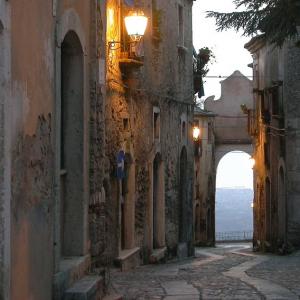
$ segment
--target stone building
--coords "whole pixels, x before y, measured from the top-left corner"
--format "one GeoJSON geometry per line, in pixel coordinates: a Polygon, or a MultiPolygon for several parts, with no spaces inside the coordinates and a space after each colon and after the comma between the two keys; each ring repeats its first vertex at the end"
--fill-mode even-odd
{"type": "Polygon", "coordinates": [[[216,176],[215,171],[215,152],[214,129],[214,119],[216,115],[214,113],[203,110],[199,107],[195,107],[194,112],[194,126],[200,129],[200,134],[198,139],[194,139],[194,199],[193,203],[194,209],[194,243],[199,246],[203,246],[214,245],[215,241],[215,180],[216,176]]]}
{"type": "Polygon", "coordinates": [[[216,114],[215,121],[215,132],[216,154],[216,169],[223,156],[232,151],[238,150],[239,151],[243,151],[251,155],[252,153],[252,141],[250,136],[248,133],[248,118],[242,108],[251,109],[253,105],[252,89],[253,89],[252,81],[250,80],[239,71],[235,71],[234,73],[221,82],[221,95],[220,99],[216,100],[212,97],[207,98],[205,101],[205,109],[216,114]]]}
{"type": "MultiPolygon", "coordinates": [[[[99,284],[99,276],[84,277],[92,268],[89,227],[93,226],[94,211],[91,212],[91,204],[103,202],[102,176],[104,161],[104,133],[103,102],[101,82],[105,83],[105,78],[100,79],[98,72],[101,59],[105,58],[105,48],[102,38],[102,19],[100,14],[101,8],[91,1],[11,1],[0,0],[0,155],[1,159],[0,192],[0,226],[1,230],[0,257],[0,299],[61,299],[68,288],[82,278],[91,285],[99,284]]],[[[102,239],[98,237],[92,241],[96,244],[102,239]]]]}
{"type": "Polygon", "coordinates": [[[248,132],[249,123],[248,118],[248,114],[253,106],[252,87],[252,81],[236,70],[233,74],[221,82],[221,98],[214,101],[214,96],[208,97],[204,103],[204,110],[195,107],[194,116],[194,125],[199,127],[204,136],[200,136],[200,151],[195,151],[194,166],[194,219],[195,235],[194,240],[197,245],[214,245],[215,241],[215,211],[216,175],[219,162],[225,155],[233,151],[242,151],[251,155],[253,150],[251,137],[248,132]]]}
{"type": "Polygon", "coordinates": [[[295,46],[295,41],[288,41],[280,49],[266,43],[263,35],[254,38],[244,46],[250,51],[253,56],[254,94],[254,108],[251,112],[251,124],[250,131],[255,146],[254,157],[256,162],[254,172],[255,176],[254,227],[254,241],[256,246],[264,250],[279,251],[285,252],[288,247],[300,247],[299,179],[299,151],[298,147],[299,137],[299,125],[300,75],[299,71],[300,55],[300,48],[295,46]]]}
{"type": "Polygon", "coordinates": [[[108,0],[107,5],[107,78],[106,101],[106,151],[109,168],[106,179],[109,197],[107,206],[112,213],[108,224],[111,248],[109,252],[119,263],[122,269],[126,269],[142,262],[155,262],[176,255],[188,255],[192,253],[192,220],[193,158],[193,151],[191,139],[193,118],[193,90],[192,1],[188,0],[173,1],[151,0],[135,2],[149,19],[144,37],[140,42],[132,43],[124,28],[123,18],[134,8],[132,1],[108,0]],[[117,177],[118,169],[117,158],[124,163],[124,176],[117,177]]]}
{"type": "Polygon", "coordinates": [[[141,262],[150,262],[176,255],[188,255],[192,253],[192,229],[193,149],[191,139],[193,117],[192,54],[192,0],[164,1],[144,1],[137,4],[150,19],[144,39],[138,44],[126,43],[130,40],[124,31],[123,16],[133,8],[130,0],[86,1],[54,0],[46,3],[36,0],[0,0],[0,230],[0,299],[70,299],[82,291],[83,285],[98,294],[101,284],[100,270],[117,259],[122,268],[126,269],[141,262]]]}

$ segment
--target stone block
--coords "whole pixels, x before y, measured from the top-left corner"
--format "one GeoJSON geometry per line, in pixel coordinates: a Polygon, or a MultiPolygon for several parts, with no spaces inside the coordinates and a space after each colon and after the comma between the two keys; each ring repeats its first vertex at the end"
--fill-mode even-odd
{"type": "Polygon", "coordinates": [[[136,247],[137,248],[122,250],[117,258],[116,257],[115,263],[119,268],[120,266],[121,271],[127,271],[133,269],[139,265],[140,265],[140,258],[139,254],[140,252],[140,248],[136,247]]]}
{"type": "Polygon", "coordinates": [[[166,258],[167,249],[166,247],[162,247],[164,248],[154,249],[151,255],[150,256],[150,263],[154,264],[156,263],[163,262],[166,258]]]}
{"type": "Polygon", "coordinates": [[[103,285],[103,281],[102,277],[94,275],[89,275],[91,276],[86,276],[82,278],[82,279],[78,281],[70,288],[65,292],[63,300],[100,300],[102,297],[104,288],[103,285]]]}
{"type": "Polygon", "coordinates": [[[179,245],[178,243],[177,252],[177,257],[180,259],[187,258],[188,256],[188,247],[187,243],[180,243],[179,245]]]}

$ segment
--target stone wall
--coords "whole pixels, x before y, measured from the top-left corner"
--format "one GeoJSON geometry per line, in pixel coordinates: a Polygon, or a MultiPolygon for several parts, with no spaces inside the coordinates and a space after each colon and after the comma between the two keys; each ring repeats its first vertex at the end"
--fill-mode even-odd
{"type": "Polygon", "coordinates": [[[299,147],[300,143],[299,128],[300,124],[299,122],[300,108],[299,104],[300,98],[300,71],[299,67],[300,61],[300,47],[295,47],[293,41],[286,45],[285,49],[284,74],[284,94],[285,100],[284,104],[285,114],[286,140],[286,182],[288,206],[287,208],[288,226],[288,238],[293,245],[300,247],[300,215],[299,211],[300,205],[300,191],[299,187],[300,175],[299,147]]]}
{"type": "Polygon", "coordinates": [[[195,230],[194,240],[195,244],[201,246],[212,246],[215,242],[215,184],[216,178],[215,155],[215,147],[214,124],[215,115],[210,112],[204,111],[198,108],[195,108],[194,117],[194,125],[199,126],[200,132],[200,136],[199,143],[195,142],[196,147],[194,155],[194,220],[194,232],[195,230]]]}
{"type": "Polygon", "coordinates": [[[299,48],[295,47],[295,41],[287,41],[283,47],[279,49],[265,43],[263,37],[258,37],[251,40],[246,46],[253,55],[254,59],[254,76],[255,82],[254,86],[255,92],[255,127],[254,135],[256,164],[255,169],[254,238],[256,245],[265,250],[284,251],[293,245],[299,247],[299,221],[298,206],[299,192],[297,183],[299,170],[297,160],[298,119],[297,115],[299,94],[299,71],[297,67],[300,55],[299,48]]]}
{"type": "Polygon", "coordinates": [[[10,28],[10,4],[5,1],[0,1],[0,87],[1,85],[0,94],[0,172],[0,299],[9,299],[10,281],[9,283],[10,273],[10,216],[9,212],[10,208],[10,189],[9,185],[10,179],[10,162],[8,148],[9,150],[9,128],[8,123],[10,119],[9,114],[9,100],[10,64],[10,28]]]}
{"type": "MultiPolygon", "coordinates": [[[[119,62],[118,58],[123,50],[109,50],[108,55],[107,70],[108,85],[106,107],[106,154],[109,161],[109,184],[111,192],[110,207],[109,211],[117,213],[111,216],[110,225],[115,231],[111,233],[110,243],[118,246],[122,229],[119,222],[120,212],[119,207],[120,203],[118,181],[116,177],[116,157],[119,151],[123,150],[128,153],[135,167],[135,185],[134,206],[135,224],[134,234],[135,246],[140,247],[140,253],[143,260],[147,262],[153,250],[152,238],[153,232],[152,218],[153,176],[154,159],[159,154],[164,166],[164,183],[165,218],[164,232],[166,240],[165,245],[169,248],[169,255],[176,255],[179,236],[179,226],[180,204],[179,196],[180,186],[180,155],[183,148],[187,149],[188,165],[187,169],[188,179],[187,187],[189,195],[186,206],[186,216],[192,218],[192,176],[193,164],[192,159],[191,134],[193,97],[192,92],[192,57],[191,22],[191,1],[181,1],[185,14],[185,42],[178,48],[178,37],[177,30],[172,30],[178,26],[178,3],[165,1],[144,1],[143,6],[145,14],[151,16],[139,56],[143,61],[143,66],[123,65],[119,68],[119,62]],[[159,137],[155,137],[154,128],[154,111],[159,111],[159,137]],[[158,28],[153,29],[152,24],[159,14],[158,28]],[[183,122],[185,127],[183,135],[182,130],[183,122]]],[[[107,31],[107,37],[108,41],[113,38],[117,40],[121,38],[118,27],[112,30],[111,23],[107,31]]],[[[185,228],[187,238],[186,242],[192,242],[192,226],[185,228]]],[[[112,0],[108,2],[108,8],[115,9],[116,3],[112,0]]],[[[114,17],[118,16],[119,11],[115,10],[114,17]]]]}

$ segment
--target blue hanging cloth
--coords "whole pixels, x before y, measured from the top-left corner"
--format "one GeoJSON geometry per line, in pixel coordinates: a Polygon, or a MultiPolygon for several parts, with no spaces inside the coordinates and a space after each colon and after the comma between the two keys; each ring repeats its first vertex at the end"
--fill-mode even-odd
{"type": "Polygon", "coordinates": [[[134,0],[124,0],[125,5],[130,6],[128,7],[133,7],[134,5],[134,0]]]}

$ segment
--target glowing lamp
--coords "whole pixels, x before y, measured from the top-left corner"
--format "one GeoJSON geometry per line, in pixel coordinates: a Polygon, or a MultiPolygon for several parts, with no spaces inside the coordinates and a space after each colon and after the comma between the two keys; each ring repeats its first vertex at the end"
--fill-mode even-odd
{"type": "Polygon", "coordinates": [[[129,13],[129,15],[125,17],[125,26],[128,34],[133,41],[138,41],[144,36],[148,21],[148,19],[144,14],[142,11],[134,11],[129,13]]]}
{"type": "Polygon", "coordinates": [[[200,128],[196,126],[194,126],[193,129],[193,139],[194,141],[198,141],[200,136],[200,128]]]}
{"type": "Polygon", "coordinates": [[[255,164],[255,159],[252,157],[249,158],[249,163],[251,168],[254,168],[255,164]]]}

